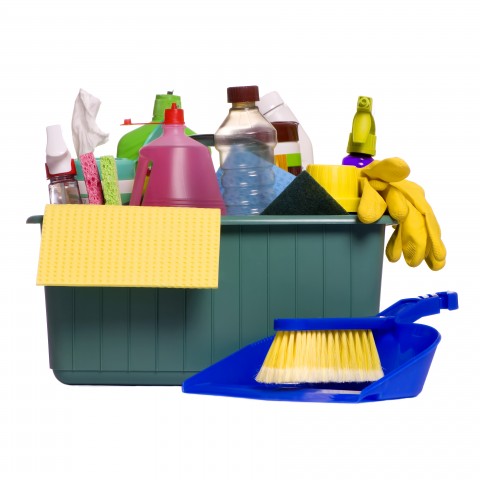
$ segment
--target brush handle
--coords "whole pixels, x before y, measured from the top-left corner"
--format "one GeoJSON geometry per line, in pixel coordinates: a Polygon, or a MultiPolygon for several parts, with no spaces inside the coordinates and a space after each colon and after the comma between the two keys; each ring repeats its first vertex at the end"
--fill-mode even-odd
{"type": "Polygon", "coordinates": [[[386,328],[390,328],[396,323],[412,323],[420,318],[431,315],[440,313],[441,309],[453,310],[458,308],[458,295],[454,292],[440,292],[426,296],[400,300],[377,315],[373,317],[351,317],[329,318],[293,318],[275,319],[273,328],[277,331],[298,331],[321,330],[369,330],[386,328]]]}
{"type": "Polygon", "coordinates": [[[395,317],[390,316],[384,317],[339,317],[331,318],[327,317],[323,318],[286,318],[274,320],[274,331],[309,331],[332,330],[367,330],[387,328],[391,328],[395,322],[395,317]]]}

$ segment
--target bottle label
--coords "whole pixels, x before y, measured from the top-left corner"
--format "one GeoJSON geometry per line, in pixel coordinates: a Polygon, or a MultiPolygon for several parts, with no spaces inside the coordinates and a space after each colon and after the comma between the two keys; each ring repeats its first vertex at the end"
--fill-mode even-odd
{"type": "Polygon", "coordinates": [[[279,154],[274,156],[275,165],[287,171],[289,167],[296,167],[301,166],[301,153],[291,153],[289,154],[279,154]]]}

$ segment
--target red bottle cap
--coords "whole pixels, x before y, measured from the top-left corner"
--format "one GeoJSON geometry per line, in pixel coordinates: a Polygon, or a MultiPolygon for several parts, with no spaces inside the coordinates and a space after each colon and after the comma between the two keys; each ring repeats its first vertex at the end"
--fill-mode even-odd
{"type": "Polygon", "coordinates": [[[163,123],[166,124],[174,124],[183,125],[185,124],[184,119],[184,113],[183,109],[181,109],[177,108],[177,104],[176,103],[172,103],[172,105],[170,109],[165,109],[165,118],[163,123]]]}
{"type": "Polygon", "coordinates": [[[51,179],[60,176],[72,175],[76,175],[77,173],[74,160],[72,158],[71,160],[71,167],[70,171],[57,173],[54,174],[50,173],[47,163],[45,165],[47,179],[51,179]]]}
{"type": "Polygon", "coordinates": [[[258,86],[239,86],[237,87],[231,87],[227,88],[227,101],[230,103],[253,102],[259,100],[259,91],[258,86]]]}

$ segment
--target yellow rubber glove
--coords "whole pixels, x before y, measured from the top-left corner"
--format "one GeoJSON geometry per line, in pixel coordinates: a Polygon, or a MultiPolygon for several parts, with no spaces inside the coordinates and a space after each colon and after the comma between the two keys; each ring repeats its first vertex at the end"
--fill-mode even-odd
{"type": "Polygon", "coordinates": [[[446,249],[441,237],[441,230],[437,220],[431,207],[426,200],[424,191],[422,187],[415,183],[407,180],[402,180],[404,181],[391,183],[390,189],[395,190],[404,197],[409,210],[405,218],[401,217],[397,218],[392,215],[399,222],[402,241],[402,251],[407,264],[411,266],[418,266],[424,259],[429,267],[433,270],[440,270],[445,265],[446,259],[446,249]]]}
{"type": "Polygon", "coordinates": [[[388,209],[391,216],[396,219],[392,214],[401,208],[400,216],[405,215],[405,204],[398,195],[389,193],[391,183],[400,181],[406,178],[410,174],[410,169],[406,162],[399,158],[389,158],[381,161],[376,160],[367,166],[359,170],[361,197],[357,213],[360,220],[364,223],[372,223],[377,221],[388,209]]]}
{"type": "Polygon", "coordinates": [[[394,233],[387,243],[386,255],[390,262],[397,262],[403,254],[405,260],[408,265],[414,267],[420,265],[424,259],[431,270],[440,270],[445,265],[446,249],[441,239],[441,232],[440,227],[431,207],[426,200],[424,191],[419,185],[405,179],[411,171],[408,166],[402,159],[392,158],[381,161],[376,161],[360,170],[360,186],[362,195],[357,214],[360,220],[365,223],[371,223],[378,220],[387,210],[391,217],[398,221],[398,225],[394,227],[394,233]]]}

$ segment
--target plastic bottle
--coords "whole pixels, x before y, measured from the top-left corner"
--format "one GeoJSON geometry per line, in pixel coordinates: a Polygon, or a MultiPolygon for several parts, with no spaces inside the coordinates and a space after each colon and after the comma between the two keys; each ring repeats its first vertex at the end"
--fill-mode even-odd
{"type": "MultiPolygon", "coordinates": [[[[134,160],[138,159],[140,148],[161,136],[163,132],[163,128],[161,124],[164,120],[164,115],[165,109],[169,109],[174,102],[181,109],[181,97],[170,92],[166,94],[157,94],[154,105],[152,123],[145,124],[129,132],[120,138],[117,147],[117,158],[124,158],[134,160]]],[[[185,131],[187,135],[191,135],[195,133],[186,126],[185,131]]]]}
{"type": "Polygon", "coordinates": [[[366,166],[371,163],[376,152],[375,122],[372,113],[372,98],[363,96],[359,96],[357,104],[357,111],[353,119],[352,130],[350,134],[347,149],[348,156],[344,157],[342,161],[342,165],[349,165],[361,168],[366,166]]]}
{"type": "Polygon", "coordinates": [[[50,180],[49,189],[50,204],[82,204],[78,182],[75,177],[76,173],[75,163],[64,141],[60,125],[47,126],[46,164],[45,164],[47,179],[50,180]]]}
{"type": "Polygon", "coordinates": [[[275,176],[273,169],[274,161],[274,148],[277,142],[277,136],[275,128],[261,115],[255,103],[259,99],[258,86],[241,86],[227,88],[227,99],[232,105],[227,116],[215,134],[215,147],[220,155],[221,181],[223,188],[223,196],[228,215],[258,215],[274,200],[275,196],[274,190],[275,176]]]}
{"type": "Polygon", "coordinates": [[[261,98],[257,103],[258,108],[264,117],[271,122],[282,121],[291,121],[299,123],[298,127],[298,131],[301,155],[302,157],[302,168],[306,170],[306,166],[314,163],[313,149],[310,139],[292,111],[284,102],[281,96],[275,91],[273,91],[261,97],[261,98]]]}
{"type": "Polygon", "coordinates": [[[302,159],[300,150],[298,130],[298,122],[271,122],[277,132],[277,146],[275,147],[274,154],[275,164],[286,171],[296,176],[302,172],[302,159]]]}
{"type": "Polygon", "coordinates": [[[218,208],[225,214],[225,207],[220,191],[209,149],[200,143],[188,137],[185,133],[184,112],[173,104],[171,109],[166,109],[162,136],[141,148],[130,201],[130,205],[181,207],[218,208]],[[143,194],[146,176],[150,168],[150,178],[143,194]]]}

